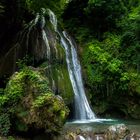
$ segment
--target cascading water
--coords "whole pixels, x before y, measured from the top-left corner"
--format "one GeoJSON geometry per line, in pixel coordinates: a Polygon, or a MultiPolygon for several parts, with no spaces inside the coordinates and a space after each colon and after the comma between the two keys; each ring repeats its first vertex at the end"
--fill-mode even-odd
{"type": "Polygon", "coordinates": [[[48,12],[50,17],[50,21],[53,26],[56,33],[60,36],[60,40],[63,47],[65,51],[66,56],[66,60],[68,69],[69,75],[73,89],[74,93],[74,105],[75,109],[74,118],[76,120],[88,120],[95,119],[95,115],[91,109],[89,105],[88,101],[86,97],[84,88],[82,80],[81,69],[80,63],[78,59],[76,49],[76,45],[69,35],[64,31],[62,32],[57,29],[57,19],[54,13],[49,9],[48,8],[48,12]]]}
{"type": "Polygon", "coordinates": [[[46,72],[46,74],[49,80],[50,86],[55,93],[63,96],[62,93],[66,95],[63,99],[69,104],[73,98],[72,93],[74,93],[74,110],[75,110],[73,119],[78,120],[91,120],[95,119],[95,115],[92,111],[90,107],[86,97],[82,80],[81,69],[76,50],[76,45],[75,43],[69,35],[64,31],[59,30],[57,27],[57,19],[54,13],[50,10],[48,10],[49,15],[51,24],[53,25],[54,31],[52,31],[47,25],[45,28],[45,19],[42,12],[37,14],[35,19],[30,22],[19,34],[16,41],[14,46],[9,50],[4,59],[1,67],[5,68],[4,67],[5,63],[7,60],[13,64],[12,68],[14,72],[16,68],[16,60],[21,59],[28,54],[32,59],[33,63],[37,63],[47,58],[47,64],[45,64],[46,72]],[[13,59],[9,59],[14,55],[13,59]],[[57,39],[56,35],[57,33],[58,37],[57,39]],[[59,43],[61,43],[61,47],[60,45],[59,43]]]}

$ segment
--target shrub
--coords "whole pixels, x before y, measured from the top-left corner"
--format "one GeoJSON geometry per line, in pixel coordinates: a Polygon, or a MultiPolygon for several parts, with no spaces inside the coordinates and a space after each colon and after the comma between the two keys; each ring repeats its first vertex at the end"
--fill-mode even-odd
{"type": "Polygon", "coordinates": [[[68,114],[68,109],[65,105],[63,99],[53,94],[49,87],[48,80],[48,79],[39,72],[32,68],[25,67],[24,69],[19,72],[16,72],[10,79],[6,87],[4,95],[0,96],[1,105],[0,106],[0,115],[1,113],[0,122],[1,122],[0,129],[2,134],[7,134],[11,127],[15,130],[17,131],[26,132],[30,131],[30,127],[34,130],[43,129],[47,132],[50,133],[59,133],[59,132],[63,125],[68,114]],[[3,113],[6,110],[7,114],[3,113]],[[10,120],[12,120],[11,122],[10,124],[10,120]]]}

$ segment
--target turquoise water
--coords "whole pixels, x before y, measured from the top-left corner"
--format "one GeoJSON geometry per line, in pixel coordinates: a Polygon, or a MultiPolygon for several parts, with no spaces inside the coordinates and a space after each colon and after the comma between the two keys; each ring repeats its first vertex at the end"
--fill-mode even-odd
{"type": "MultiPolygon", "coordinates": [[[[77,121],[67,122],[64,127],[63,132],[64,134],[66,131],[70,131],[74,132],[78,130],[78,129],[81,130],[85,132],[100,133],[98,134],[105,132],[109,126],[116,124],[122,124],[122,123],[126,125],[130,130],[132,132],[133,132],[139,136],[140,136],[140,120],[125,120],[121,119],[123,120],[117,119],[96,119],[94,120],[88,120],[90,121],[85,120],[81,121],[77,121]]],[[[31,140],[45,140],[49,137],[44,134],[37,136],[31,140]]],[[[55,137],[57,138],[53,139],[54,140],[64,140],[60,137],[55,137]]],[[[50,137],[49,140],[51,140],[50,137]]]]}
{"type": "Polygon", "coordinates": [[[82,120],[84,121],[79,121],[67,122],[65,126],[65,129],[73,129],[73,128],[77,129],[81,129],[83,131],[91,131],[99,133],[101,133],[105,131],[106,131],[107,128],[111,125],[117,124],[121,124],[122,123],[126,125],[130,130],[131,131],[139,135],[140,135],[140,120],[125,120],[121,119],[123,120],[119,119],[96,119],[94,120],[86,121],[82,120]]]}

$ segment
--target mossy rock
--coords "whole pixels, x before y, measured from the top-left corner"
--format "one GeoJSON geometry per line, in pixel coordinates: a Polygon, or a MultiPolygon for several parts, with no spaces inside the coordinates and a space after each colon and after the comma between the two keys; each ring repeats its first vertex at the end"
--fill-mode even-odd
{"type": "Polygon", "coordinates": [[[39,66],[41,68],[39,69],[44,69],[44,72],[48,79],[50,86],[50,87],[55,94],[62,96],[62,98],[63,98],[66,105],[70,105],[73,101],[74,97],[74,94],[72,86],[66,64],[56,62],[49,64],[48,65],[47,61],[43,63],[39,66]]]}
{"type": "Polygon", "coordinates": [[[44,130],[48,133],[59,133],[68,115],[69,111],[64,102],[62,98],[53,94],[49,87],[48,80],[48,79],[39,72],[35,71],[31,68],[25,68],[21,71],[15,73],[10,79],[5,90],[5,94],[4,95],[0,97],[0,101],[1,105],[0,106],[1,110],[5,108],[5,106],[12,119],[11,123],[14,128],[14,130],[24,132],[28,132],[31,128],[35,130],[39,130],[40,129],[44,130]]]}

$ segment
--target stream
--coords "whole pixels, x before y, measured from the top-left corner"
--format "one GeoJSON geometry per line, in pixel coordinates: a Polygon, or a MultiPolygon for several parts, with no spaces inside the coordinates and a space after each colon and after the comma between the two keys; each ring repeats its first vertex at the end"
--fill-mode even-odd
{"type": "Polygon", "coordinates": [[[66,123],[65,128],[66,129],[74,129],[72,128],[81,129],[83,131],[90,131],[98,133],[102,133],[110,126],[116,124],[126,124],[126,125],[129,129],[129,130],[134,132],[136,134],[140,135],[140,120],[125,120],[109,119],[96,119],[96,120],[89,122],[85,123],[87,122],[84,123],[76,122],[69,123],[71,122],[66,123]]]}
{"type": "MultiPolygon", "coordinates": [[[[97,138],[103,135],[102,134],[106,131],[109,126],[117,124],[124,124],[129,128],[130,132],[132,132],[138,136],[138,139],[132,139],[135,140],[140,140],[140,120],[125,120],[121,119],[123,120],[113,119],[96,119],[96,120],[84,122],[77,121],[73,122],[67,122],[64,127],[62,132],[62,136],[58,136],[52,139],[53,140],[66,140],[63,136],[68,132],[72,133],[72,132],[81,134],[85,133],[85,134],[90,136],[95,135],[96,139],[92,138],[89,139],[91,140],[95,140],[99,139],[100,140],[105,140],[103,139],[97,138]]],[[[46,140],[48,139],[45,139],[49,137],[44,134],[37,136],[31,140],[46,140]]],[[[81,138],[82,139],[77,139],[79,140],[83,139],[81,138]]],[[[49,140],[51,140],[50,138],[49,140]]]]}

